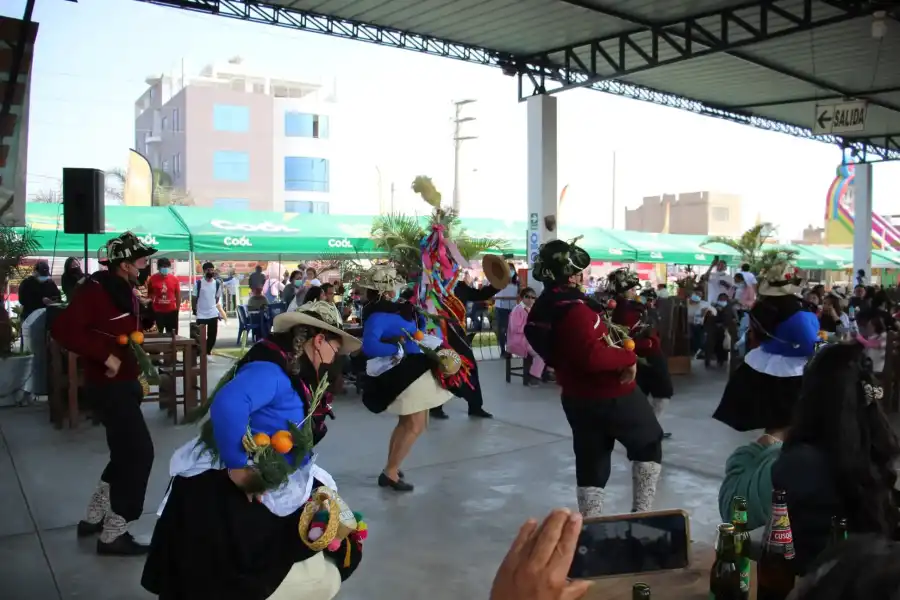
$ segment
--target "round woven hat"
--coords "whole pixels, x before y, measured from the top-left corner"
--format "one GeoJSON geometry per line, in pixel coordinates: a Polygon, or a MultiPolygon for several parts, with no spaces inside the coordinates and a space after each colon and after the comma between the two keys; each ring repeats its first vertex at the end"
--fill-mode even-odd
{"type": "Polygon", "coordinates": [[[340,335],[342,341],[340,354],[344,355],[353,353],[361,348],[361,340],[343,331],[341,318],[334,304],[322,301],[314,301],[300,306],[295,310],[276,315],[273,322],[273,333],[284,333],[299,325],[305,325],[340,335]]]}
{"type": "Polygon", "coordinates": [[[484,256],[482,260],[482,269],[486,278],[492,287],[499,290],[503,290],[510,283],[511,279],[510,266],[500,256],[488,254],[484,256]]]}

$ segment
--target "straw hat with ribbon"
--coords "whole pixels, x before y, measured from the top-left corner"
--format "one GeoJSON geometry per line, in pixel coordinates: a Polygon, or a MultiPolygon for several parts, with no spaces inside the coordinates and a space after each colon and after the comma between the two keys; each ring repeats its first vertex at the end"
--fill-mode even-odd
{"type": "Polygon", "coordinates": [[[357,338],[343,331],[341,318],[334,304],[322,301],[315,301],[300,306],[295,310],[279,314],[273,320],[273,333],[283,333],[289,331],[294,327],[303,325],[337,334],[342,340],[341,348],[339,353],[343,355],[350,354],[360,349],[361,341],[357,338]]]}
{"type": "Polygon", "coordinates": [[[767,269],[760,279],[758,293],[761,296],[765,296],[774,297],[796,295],[802,292],[801,284],[802,280],[797,269],[786,261],[780,261],[775,263],[767,269]]]}
{"type": "Polygon", "coordinates": [[[488,254],[483,257],[482,262],[482,269],[486,278],[494,289],[502,290],[509,285],[511,278],[510,265],[499,256],[488,254]]]}
{"type": "Polygon", "coordinates": [[[395,268],[387,266],[375,266],[363,275],[362,279],[359,285],[364,288],[375,290],[381,292],[395,291],[399,287],[403,286],[407,283],[404,278],[400,276],[395,268]]]}

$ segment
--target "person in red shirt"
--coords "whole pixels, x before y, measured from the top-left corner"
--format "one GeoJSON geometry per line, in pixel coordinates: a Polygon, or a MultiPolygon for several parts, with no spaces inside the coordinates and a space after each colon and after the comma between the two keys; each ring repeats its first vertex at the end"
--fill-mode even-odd
{"type": "Polygon", "coordinates": [[[57,316],[52,325],[52,337],[64,348],[78,355],[84,371],[86,393],[98,410],[105,429],[110,458],[89,504],[85,519],[77,525],[78,536],[98,535],[97,554],[126,556],[145,554],[149,547],[138,543],[128,531],[128,524],[142,516],[146,489],[154,457],[153,443],[141,410],[143,391],[139,378],[141,374],[134,352],[129,345],[121,345],[118,339],[144,329],[146,324],[141,322],[139,302],[134,292],[140,269],[146,268],[148,257],[157,251],[143,244],[134,234],[127,232],[108,242],[99,263],[107,267],[86,279],[67,307],[57,316]]]}
{"type": "Polygon", "coordinates": [[[636,384],[637,358],[634,352],[618,347],[611,341],[603,307],[580,291],[583,270],[590,265],[590,256],[573,242],[554,240],[541,245],[534,265],[533,278],[545,286],[530,313],[525,329],[526,337],[535,351],[555,370],[564,412],[572,430],[575,457],[578,507],[585,518],[598,517],[602,512],[604,490],[611,472],[611,455],[616,440],[623,445],[632,464],[633,488],[632,511],[639,512],[651,510],[661,469],[663,431],[646,398],[636,384]]]}
{"type": "Polygon", "coordinates": [[[157,329],[160,333],[171,333],[177,335],[178,329],[180,286],[178,279],[171,271],[171,261],[164,256],[157,261],[158,272],[150,277],[147,285],[149,297],[151,301],[157,329]]]}
{"type": "MultiPolygon", "coordinates": [[[[666,359],[662,351],[661,341],[656,328],[651,321],[651,308],[649,304],[657,297],[654,291],[649,289],[647,293],[637,293],[640,283],[637,273],[627,268],[619,268],[609,274],[607,287],[613,294],[616,302],[611,317],[613,322],[627,329],[635,344],[635,352],[642,360],[638,366],[636,380],[638,387],[649,398],[655,414],[659,418],[673,395],[674,391],[666,359]]],[[[671,437],[666,432],[663,437],[671,437]]]]}

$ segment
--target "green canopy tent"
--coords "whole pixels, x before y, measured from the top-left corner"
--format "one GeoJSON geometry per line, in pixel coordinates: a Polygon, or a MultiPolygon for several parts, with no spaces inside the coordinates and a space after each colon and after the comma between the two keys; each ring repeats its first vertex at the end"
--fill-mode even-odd
{"type": "Polygon", "coordinates": [[[219,211],[202,207],[170,207],[173,214],[191,234],[192,248],[195,254],[203,258],[259,259],[264,258],[314,258],[339,255],[354,256],[366,256],[376,254],[370,235],[373,217],[364,216],[328,215],[250,211],[219,211]]]}
{"type": "Polygon", "coordinates": [[[801,269],[818,269],[831,270],[843,268],[840,262],[832,258],[825,256],[818,252],[812,247],[808,245],[795,244],[795,245],[781,244],[773,247],[773,249],[783,250],[787,252],[793,252],[794,254],[792,261],[795,266],[801,269]]]}
{"type": "MultiPolygon", "coordinates": [[[[825,258],[829,266],[825,267],[818,267],[833,270],[853,269],[853,249],[848,247],[813,245],[804,245],[802,247],[825,258]]],[[[872,268],[882,268],[893,269],[900,268],[900,257],[896,252],[885,250],[876,250],[872,249],[872,268]]]]}
{"type": "MultiPolygon", "coordinates": [[[[109,238],[127,231],[131,231],[142,238],[144,242],[157,248],[158,254],[175,257],[187,257],[190,251],[190,237],[188,232],[167,207],[133,207],[106,205],[105,210],[105,233],[88,236],[89,258],[96,258],[98,249],[104,246],[109,238]]],[[[39,256],[59,255],[84,257],[84,236],[79,234],[67,234],[63,232],[63,204],[35,203],[26,203],[26,223],[40,245],[39,256]]]]}
{"type": "Polygon", "coordinates": [[[636,261],[643,263],[659,263],[693,265],[709,265],[716,255],[731,263],[738,263],[740,257],[738,252],[731,248],[722,244],[705,244],[707,237],[698,235],[682,235],[628,231],[615,231],[611,234],[624,244],[633,248],[636,255],[636,261]]]}

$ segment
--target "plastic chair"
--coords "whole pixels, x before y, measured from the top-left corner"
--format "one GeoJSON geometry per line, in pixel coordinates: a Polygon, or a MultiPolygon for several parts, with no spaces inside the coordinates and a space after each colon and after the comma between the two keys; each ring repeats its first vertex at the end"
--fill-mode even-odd
{"type": "Polygon", "coordinates": [[[251,335],[254,342],[258,341],[264,337],[264,326],[266,311],[256,311],[250,312],[245,305],[238,305],[237,309],[239,326],[238,325],[237,344],[240,345],[243,334],[247,332],[251,335]]]}

